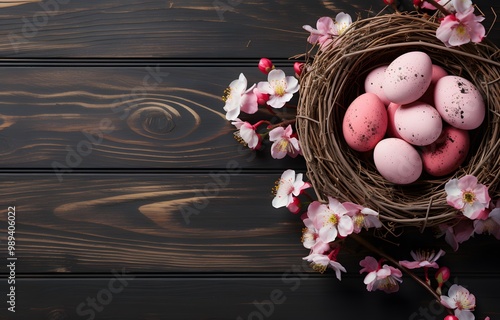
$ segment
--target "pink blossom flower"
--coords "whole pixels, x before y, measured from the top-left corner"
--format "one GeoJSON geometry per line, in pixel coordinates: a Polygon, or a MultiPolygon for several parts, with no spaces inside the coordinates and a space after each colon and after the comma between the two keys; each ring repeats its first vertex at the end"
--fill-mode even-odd
{"type": "Polygon", "coordinates": [[[404,260],[399,262],[401,265],[409,269],[414,269],[423,267],[426,268],[437,268],[439,267],[436,261],[446,253],[442,250],[438,250],[440,251],[436,254],[433,250],[432,252],[422,250],[415,252],[411,251],[411,255],[415,261],[408,261],[404,260]]]}
{"type": "Polygon", "coordinates": [[[379,228],[382,226],[378,216],[379,216],[378,212],[373,210],[351,202],[346,202],[342,203],[342,204],[346,209],[353,222],[353,233],[360,233],[363,228],[367,229],[372,227],[379,228]]]}
{"type": "Polygon", "coordinates": [[[330,43],[331,43],[334,35],[334,22],[332,18],[328,17],[322,17],[317,20],[316,26],[316,30],[309,25],[304,25],[302,28],[311,33],[307,40],[309,43],[314,44],[318,43],[322,49],[330,43]]]}
{"type": "Polygon", "coordinates": [[[495,206],[489,213],[485,220],[474,220],[474,232],[478,234],[489,233],[487,234],[493,235],[496,239],[500,240],[500,199],[495,206]]]}
{"type": "Polygon", "coordinates": [[[235,132],[235,138],[241,142],[248,145],[249,148],[254,149],[259,149],[262,142],[262,138],[256,131],[255,126],[245,121],[243,121],[236,117],[235,121],[230,122],[239,130],[235,132]]]}
{"type": "Polygon", "coordinates": [[[343,34],[348,28],[352,23],[352,19],[350,15],[343,12],[341,12],[336,15],[335,22],[333,28],[333,34],[337,36],[339,36],[343,34]]]}
{"type": "Polygon", "coordinates": [[[346,269],[339,263],[330,257],[330,255],[326,255],[314,253],[312,253],[302,259],[312,263],[313,270],[323,273],[328,267],[332,268],[335,272],[337,279],[341,280],[341,271],[346,273],[346,269]]]}
{"type": "Polygon", "coordinates": [[[305,226],[303,229],[302,236],[301,240],[305,248],[311,249],[311,253],[323,254],[330,249],[330,245],[322,241],[319,237],[319,229],[320,227],[316,217],[317,217],[317,211],[309,211],[301,217],[305,226]]]}
{"type": "Polygon", "coordinates": [[[296,175],[294,170],[288,169],[283,173],[281,177],[278,181],[275,187],[276,196],[274,198],[272,202],[273,207],[278,208],[287,206],[293,202],[293,196],[298,196],[303,190],[308,188],[311,186],[310,183],[302,181],[304,174],[300,173],[296,175]]]}
{"type": "Polygon", "coordinates": [[[315,29],[308,25],[304,25],[302,28],[311,33],[308,38],[308,42],[312,44],[319,44],[321,49],[325,48],[327,46],[332,43],[335,38],[344,33],[347,29],[352,23],[352,19],[350,15],[342,12],[337,14],[335,21],[329,17],[322,17],[317,21],[315,29]]]}
{"type": "Polygon", "coordinates": [[[291,76],[285,76],[285,73],[279,69],[275,69],[270,71],[268,75],[268,82],[259,82],[257,85],[259,92],[270,95],[270,98],[267,102],[267,104],[274,108],[282,108],[286,102],[288,102],[299,89],[298,81],[295,77],[291,76]]]}
{"type": "Polygon", "coordinates": [[[335,21],[329,17],[322,17],[317,21],[315,29],[308,25],[304,25],[302,28],[311,33],[308,38],[308,42],[312,44],[319,44],[321,49],[325,48],[327,46],[332,43],[335,38],[344,33],[347,29],[352,23],[352,19],[350,15],[342,12],[337,14],[335,21]]]}
{"type": "Polygon", "coordinates": [[[269,140],[273,142],[271,149],[271,154],[274,159],[280,159],[284,158],[288,154],[290,157],[294,158],[301,153],[299,142],[293,133],[292,125],[288,125],[286,128],[278,127],[274,129],[269,132],[269,140]]]}
{"type": "Polygon", "coordinates": [[[275,68],[272,62],[272,61],[267,58],[261,58],[258,64],[258,67],[261,72],[267,75],[269,72],[275,68]]]}
{"type": "Polygon", "coordinates": [[[368,273],[364,279],[364,282],[367,286],[367,290],[370,291],[381,290],[387,293],[391,293],[395,292],[399,290],[399,283],[401,283],[402,272],[398,269],[387,265],[380,267],[380,263],[374,258],[370,256],[366,256],[359,264],[364,268],[360,270],[360,274],[368,271],[368,273]]]}
{"type": "Polygon", "coordinates": [[[476,176],[467,175],[459,179],[453,179],[446,183],[445,188],[447,195],[447,203],[457,209],[461,210],[464,215],[470,219],[477,219],[485,208],[487,208],[491,199],[488,193],[488,188],[482,184],[478,184],[476,176]]]}
{"type": "Polygon", "coordinates": [[[257,102],[257,98],[253,92],[255,84],[247,89],[247,80],[243,73],[240,73],[239,78],[231,82],[229,86],[224,93],[223,100],[225,103],[224,109],[226,112],[226,120],[235,120],[239,115],[241,110],[246,113],[252,114],[256,112],[258,108],[257,102]]]}
{"type": "Polygon", "coordinates": [[[328,197],[329,201],[328,205],[326,204],[322,204],[317,201],[313,201],[309,206],[307,211],[316,216],[316,224],[319,231],[319,237],[323,242],[328,243],[334,241],[338,235],[345,237],[352,233],[354,227],[351,218],[347,215],[347,211],[343,205],[336,199],[328,197]]]}
{"type": "Polygon", "coordinates": [[[441,230],[445,235],[445,241],[451,246],[454,251],[457,251],[460,243],[462,243],[467,240],[472,236],[474,232],[473,221],[469,219],[464,219],[452,224],[444,224],[439,226],[441,230]]]}
{"type": "Polygon", "coordinates": [[[474,7],[471,7],[464,12],[458,12],[455,14],[451,14],[445,17],[436,31],[436,37],[442,41],[447,47],[463,45],[471,41],[475,43],[481,42],[485,35],[485,28],[481,23],[484,19],[484,17],[474,15],[474,7]]]}
{"type": "Polygon", "coordinates": [[[449,289],[448,296],[442,295],[440,296],[441,302],[445,307],[450,309],[454,309],[454,313],[456,317],[460,320],[474,320],[475,317],[471,311],[473,311],[475,307],[475,296],[469,292],[466,288],[456,284],[453,284],[449,289]]]}

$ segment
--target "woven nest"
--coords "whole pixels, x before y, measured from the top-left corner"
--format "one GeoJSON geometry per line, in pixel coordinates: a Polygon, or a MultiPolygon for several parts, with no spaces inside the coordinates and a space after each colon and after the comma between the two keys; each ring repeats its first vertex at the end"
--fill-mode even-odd
{"type": "Polygon", "coordinates": [[[329,195],[343,201],[354,202],[379,211],[381,220],[389,227],[416,226],[422,228],[433,226],[449,221],[456,217],[458,212],[447,204],[444,186],[451,178],[458,178],[467,174],[475,175],[481,183],[489,186],[491,198],[499,198],[500,156],[500,74],[499,51],[497,47],[485,39],[482,43],[464,45],[457,48],[447,48],[436,37],[436,30],[439,25],[434,18],[427,19],[417,14],[388,14],[356,21],[338,40],[336,44],[320,51],[306,63],[301,79],[301,90],[296,124],[308,170],[308,176],[319,199],[326,202],[329,195]],[[447,176],[438,178],[423,174],[417,182],[403,186],[390,183],[377,172],[370,154],[359,153],[349,148],[342,135],[342,123],[344,114],[351,102],[364,91],[364,79],[369,71],[379,66],[388,64],[401,54],[415,50],[426,52],[435,64],[440,65],[451,74],[463,77],[475,84],[483,96],[487,109],[486,117],[481,127],[471,132],[471,147],[467,159],[457,171],[447,176]]]}

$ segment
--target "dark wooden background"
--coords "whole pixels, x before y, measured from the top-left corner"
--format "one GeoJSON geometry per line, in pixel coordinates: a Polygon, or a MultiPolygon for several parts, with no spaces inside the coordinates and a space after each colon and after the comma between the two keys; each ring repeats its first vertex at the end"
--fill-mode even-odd
{"type": "MultiPolygon", "coordinates": [[[[423,290],[406,276],[399,294],[366,293],[357,263],[367,253],[354,245],[339,258],[349,271],[339,283],[332,273],[316,274],[300,259],[308,253],[300,244],[301,222],[287,211],[272,209],[270,188],[285,168],[305,170],[303,160],[272,160],[268,151],[256,153],[241,148],[232,137],[232,126],[225,120],[220,97],[227,85],[243,71],[251,83],[266,80],[255,66],[261,56],[272,58],[280,68],[292,75],[290,56],[306,51],[304,24],[314,25],[319,16],[334,16],[341,11],[364,16],[376,14],[383,6],[382,0],[293,1],[289,0],[192,0],[188,1],[136,0],[52,0],[40,2],[30,1],[0,1],[0,148],[0,232],[1,248],[0,319],[92,319],[87,303],[95,298],[99,306],[94,319],[414,319],[443,319],[443,313],[423,290]],[[7,207],[16,205],[16,314],[7,311],[7,207]],[[265,302],[273,298],[280,301],[271,307],[265,302]]],[[[442,261],[454,270],[453,280],[467,287],[478,297],[477,319],[500,318],[499,242],[489,237],[478,237],[463,245],[456,254],[440,239],[431,243],[448,251],[442,261]]],[[[500,13],[498,2],[476,0],[487,17],[485,24],[489,28],[494,16],[489,7],[500,13]]],[[[500,23],[495,24],[487,37],[500,44],[500,23]]],[[[407,260],[412,244],[393,249],[407,260]]]]}

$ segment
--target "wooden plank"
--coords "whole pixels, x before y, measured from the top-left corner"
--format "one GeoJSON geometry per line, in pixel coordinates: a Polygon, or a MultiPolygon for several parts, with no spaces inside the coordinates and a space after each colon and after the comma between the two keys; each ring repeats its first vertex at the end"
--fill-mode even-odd
{"type": "MultiPolygon", "coordinates": [[[[307,34],[301,27],[306,24],[314,25],[320,16],[334,16],[343,10],[354,16],[358,14],[364,17],[378,13],[383,7],[383,1],[349,0],[301,2],[293,1],[273,1],[211,0],[169,1],[157,0],[143,1],[137,0],[115,1],[83,0],[48,0],[37,2],[25,1],[24,5],[4,7],[0,12],[0,37],[5,39],[0,46],[0,56],[5,57],[171,57],[224,58],[269,56],[274,57],[288,57],[305,52],[307,34]]],[[[494,16],[488,8],[492,7],[500,13],[500,5],[487,0],[477,0],[476,4],[487,14],[486,26],[490,27],[494,16]]],[[[498,41],[498,23],[490,36],[498,41]]],[[[412,1],[402,1],[408,9],[412,1]]]]}
{"type": "MultiPolygon", "coordinates": [[[[268,144],[265,149],[257,154],[236,142],[233,136],[235,129],[225,118],[221,96],[226,86],[242,72],[247,75],[249,84],[267,79],[258,69],[256,59],[254,67],[174,67],[157,64],[133,67],[6,67],[1,69],[2,74],[0,98],[0,168],[47,168],[67,172],[85,168],[224,168],[229,160],[237,161],[242,168],[265,168],[304,167],[304,161],[289,158],[277,161],[271,158],[268,144]]],[[[266,110],[255,115],[251,119],[274,118],[266,110]]],[[[284,68],[290,74],[294,71],[284,68]]]]}
{"type": "MultiPolygon", "coordinates": [[[[371,319],[375,320],[400,319],[444,319],[444,309],[432,301],[431,297],[410,279],[405,278],[398,293],[366,292],[361,277],[346,277],[341,281],[328,276],[314,277],[296,273],[297,268],[290,267],[274,278],[246,278],[234,277],[197,279],[193,278],[180,278],[176,279],[156,277],[141,278],[119,270],[114,277],[95,279],[80,279],[76,278],[62,279],[16,279],[16,311],[15,315],[5,309],[0,310],[1,319],[98,319],[116,320],[199,319],[322,319],[326,318],[343,319],[371,319]]],[[[466,277],[458,279],[477,297],[476,319],[483,319],[487,315],[494,319],[500,314],[496,289],[500,284],[500,278],[466,277]]]]}
{"type": "MultiPolygon", "coordinates": [[[[238,171],[237,166],[229,169],[195,174],[68,174],[61,183],[54,175],[39,174],[26,175],[20,174],[2,175],[0,181],[0,208],[16,206],[16,256],[20,261],[17,272],[25,274],[42,273],[106,273],[115,268],[125,267],[132,272],[165,272],[178,273],[201,272],[279,272],[289,266],[300,262],[308,253],[300,241],[302,222],[284,208],[280,210],[272,208],[270,190],[280,173],[252,174],[238,171]]],[[[464,244],[458,254],[452,253],[442,239],[437,240],[431,235],[416,242],[411,240],[390,239],[401,244],[392,246],[382,240],[371,239],[378,245],[383,245],[400,260],[411,259],[410,250],[441,247],[449,252],[441,261],[457,273],[476,272],[498,274],[499,255],[485,255],[481,252],[499,252],[500,242],[491,237],[483,237],[464,244]]],[[[368,252],[350,239],[338,259],[350,272],[357,273],[359,269],[358,263],[368,252]]],[[[0,217],[0,241],[6,244],[7,214],[0,217]]],[[[6,259],[7,251],[1,250],[0,257],[6,259]]]]}

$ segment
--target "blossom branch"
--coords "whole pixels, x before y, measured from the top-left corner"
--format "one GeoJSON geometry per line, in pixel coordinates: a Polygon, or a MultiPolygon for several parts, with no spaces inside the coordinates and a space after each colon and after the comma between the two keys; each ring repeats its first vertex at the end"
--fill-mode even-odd
{"type": "MultiPolygon", "coordinates": [[[[350,235],[354,240],[367,249],[377,254],[393,264],[402,270],[418,283],[424,287],[439,303],[440,301],[440,296],[424,281],[418,277],[411,271],[407,268],[404,267],[397,261],[361,237],[355,234],[350,235]]],[[[448,313],[452,314],[451,310],[448,309],[448,313]]]]}

